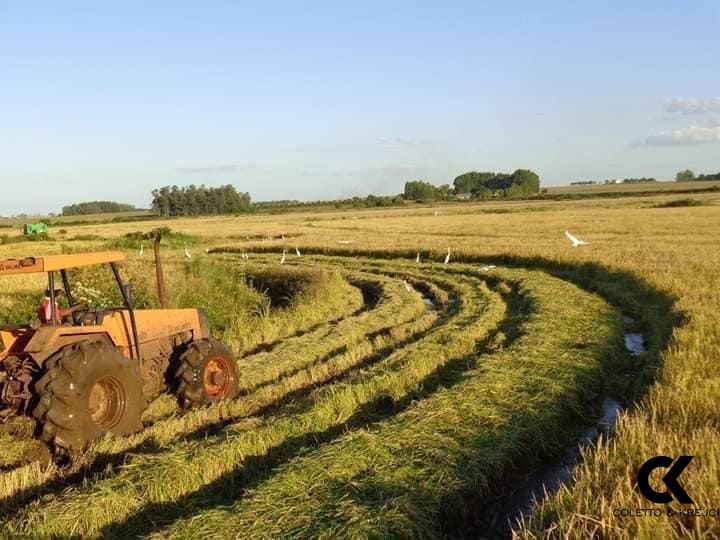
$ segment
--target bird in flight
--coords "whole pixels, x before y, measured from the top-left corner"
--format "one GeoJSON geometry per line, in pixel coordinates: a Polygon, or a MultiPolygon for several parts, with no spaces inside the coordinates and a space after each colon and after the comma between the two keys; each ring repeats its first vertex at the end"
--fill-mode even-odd
{"type": "Polygon", "coordinates": [[[565,231],[565,235],[572,244],[573,247],[577,247],[582,245],[586,245],[589,243],[587,242],[579,239],[572,234],[568,231],[565,231]]]}

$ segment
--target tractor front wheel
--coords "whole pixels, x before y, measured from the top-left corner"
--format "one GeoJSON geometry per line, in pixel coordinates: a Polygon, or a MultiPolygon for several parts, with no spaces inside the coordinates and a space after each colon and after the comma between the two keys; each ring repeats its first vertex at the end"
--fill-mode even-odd
{"type": "Polygon", "coordinates": [[[238,378],[237,363],[229,349],[219,341],[212,339],[192,342],[179,357],[179,366],[175,374],[175,379],[177,383],[177,395],[182,407],[188,408],[206,405],[221,400],[232,399],[238,395],[238,378]]]}
{"type": "Polygon", "coordinates": [[[45,373],[34,386],[40,400],[33,411],[33,415],[41,424],[41,439],[57,447],[73,450],[82,449],[91,441],[109,432],[118,435],[125,435],[142,430],[141,416],[146,404],[142,389],[142,382],[136,362],[126,358],[113,346],[100,342],[81,342],[66,347],[47,361],[45,373]]]}

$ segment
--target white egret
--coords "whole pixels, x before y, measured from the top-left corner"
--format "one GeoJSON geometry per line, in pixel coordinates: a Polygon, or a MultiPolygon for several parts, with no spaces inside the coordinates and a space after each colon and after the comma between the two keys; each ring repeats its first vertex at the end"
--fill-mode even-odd
{"type": "Polygon", "coordinates": [[[144,252],[144,243],[141,243],[139,254],[140,257],[142,257],[144,252]]]}
{"type": "Polygon", "coordinates": [[[416,263],[420,263],[420,254],[418,251],[416,258],[416,263]]]}
{"type": "Polygon", "coordinates": [[[408,280],[403,279],[403,283],[407,292],[412,292],[413,289],[407,281],[408,280]]]}
{"type": "Polygon", "coordinates": [[[301,257],[301,254],[299,249],[296,245],[295,249],[296,255],[297,257],[301,257]]]}
{"type": "Polygon", "coordinates": [[[450,248],[448,246],[447,250],[447,253],[444,260],[444,264],[446,265],[449,263],[450,259],[450,248]]]}
{"type": "Polygon", "coordinates": [[[192,257],[192,256],[189,251],[187,247],[187,245],[185,245],[184,250],[184,254],[186,258],[191,259],[192,257]]]}
{"type": "Polygon", "coordinates": [[[351,240],[339,240],[336,242],[340,244],[347,245],[351,244],[355,241],[351,240]]]}
{"type": "Polygon", "coordinates": [[[565,235],[569,240],[572,244],[573,247],[577,247],[581,245],[586,245],[589,243],[587,242],[579,239],[569,232],[569,231],[565,231],[565,235]]]}
{"type": "Polygon", "coordinates": [[[283,265],[286,259],[286,250],[283,250],[281,259],[280,260],[280,264],[283,265]]]}
{"type": "Polygon", "coordinates": [[[484,272],[491,270],[497,267],[495,266],[497,265],[485,265],[481,267],[480,266],[480,270],[484,272]]]}

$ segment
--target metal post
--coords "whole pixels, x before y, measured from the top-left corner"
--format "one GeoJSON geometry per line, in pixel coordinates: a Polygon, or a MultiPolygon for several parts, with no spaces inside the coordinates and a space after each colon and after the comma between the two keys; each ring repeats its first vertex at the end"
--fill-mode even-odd
{"type": "Polygon", "coordinates": [[[66,270],[62,269],[60,272],[66,297],[70,306],[74,306],[74,302],[66,270]]]}
{"type": "MultiPolygon", "coordinates": [[[[121,277],[116,263],[111,262],[110,265],[122,295],[125,307],[128,311],[131,325],[132,336],[135,346],[135,351],[138,362],[141,362],[141,358],[137,328],[134,311],[130,297],[128,294],[121,277]]],[[[132,345],[130,349],[132,356],[132,345]]]]}
{"type": "Polygon", "coordinates": [[[51,323],[53,326],[57,326],[56,317],[57,316],[56,309],[55,286],[54,276],[53,272],[48,272],[48,283],[50,296],[51,312],[51,323]]]}
{"type": "Polygon", "coordinates": [[[168,302],[160,255],[160,248],[161,234],[157,233],[155,237],[153,246],[156,270],[156,277],[159,302],[162,309],[168,309],[168,302]]]}

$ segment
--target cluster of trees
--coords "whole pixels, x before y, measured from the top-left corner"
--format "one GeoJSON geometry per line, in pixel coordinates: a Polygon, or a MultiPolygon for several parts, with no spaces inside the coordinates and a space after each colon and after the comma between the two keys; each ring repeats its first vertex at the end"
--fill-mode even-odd
{"type": "Polygon", "coordinates": [[[520,198],[537,195],[540,190],[540,183],[539,176],[531,170],[519,169],[511,173],[483,172],[467,172],[455,178],[452,187],[447,184],[436,186],[428,182],[418,180],[407,182],[404,189],[403,197],[408,200],[425,201],[433,201],[460,198],[486,198],[497,197],[520,198]]]}
{"type": "Polygon", "coordinates": [[[407,200],[412,200],[420,202],[446,200],[454,197],[454,193],[448,184],[437,186],[425,181],[416,180],[407,182],[404,187],[403,198],[407,200]]]}
{"type": "Polygon", "coordinates": [[[720,181],[720,172],[713,174],[701,174],[696,176],[693,171],[689,170],[685,170],[677,173],[675,179],[677,182],[694,181],[720,181]]]}
{"type": "Polygon", "coordinates": [[[540,182],[539,177],[533,170],[519,169],[511,173],[481,172],[468,172],[457,177],[453,182],[455,194],[470,194],[474,198],[507,197],[512,198],[533,196],[538,194],[540,190],[540,182]]]}
{"type": "Polygon", "coordinates": [[[109,201],[91,201],[89,202],[83,202],[69,205],[62,207],[62,216],[68,216],[85,215],[105,213],[113,213],[133,211],[137,209],[133,205],[109,201]]]}
{"type": "Polygon", "coordinates": [[[175,186],[166,186],[152,191],[153,200],[152,207],[163,217],[232,214],[244,213],[252,211],[250,194],[238,192],[234,186],[228,185],[217,187],[197,186],[193,185],[181,187],[175,186]]]}

